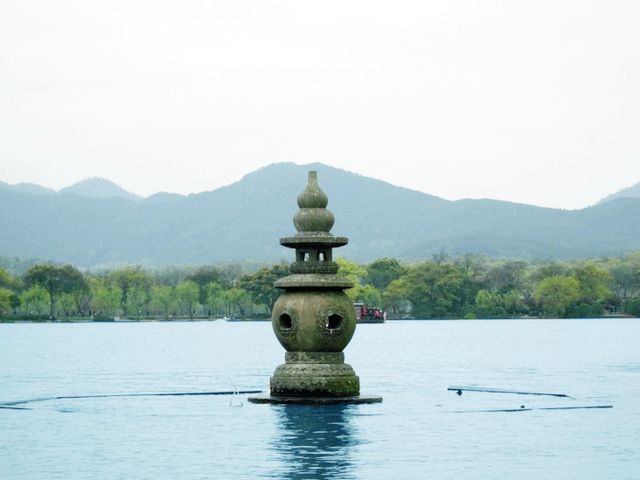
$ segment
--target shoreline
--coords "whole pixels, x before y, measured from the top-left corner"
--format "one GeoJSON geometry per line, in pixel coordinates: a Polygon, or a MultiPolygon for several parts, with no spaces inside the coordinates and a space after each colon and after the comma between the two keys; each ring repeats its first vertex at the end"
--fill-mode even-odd
{"type": "MultiPolygon", "coordinates": [[[[68,319],[60,320],[22,319],[18,318],[16,319],[0,319],[0,324],[83,324],[90,323],[103,324],[138,323],[185,323],[208,322],[244,323],[267,322],[271,322],[271,318],[224,319],[226,318],[197,318],[195,319],[183,318],[168,320],[152,318],[107,320],[101,319],[97,320],[93,319],[68,319]]],[[[502,320],[594,320],[629,319],[640,318],[629,315],[608,315],[610,316],[588,317],[574,317],[558,318],[536,317],[516,317],[482,318],[469,319],[461,318],[419,318],[389,319],[385,322],[375,323],[379,324],[416,321],[422,322],[439,321],[468,322],[502,320]]],[[[360,325],[368,323],[366,322],[357,324],[360,325]]]]}

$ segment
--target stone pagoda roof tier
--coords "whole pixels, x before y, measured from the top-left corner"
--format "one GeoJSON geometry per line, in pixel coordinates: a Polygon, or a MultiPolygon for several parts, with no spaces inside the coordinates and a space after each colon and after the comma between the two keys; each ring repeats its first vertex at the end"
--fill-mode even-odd
{"type": "Polygon", "coordinates": [[[295,236],[280,238],[280,244],[286,247],[292,248],[309,247],[327,247],[334,248],[346,245],[348,244],[348,238],[344,237],[338,237],[322,232],[307,232],[303,235],[299,234],[295,236]]]}
{"type": "Polygon", "coordinates": [[[280,279],[274,283],[275,288],[292,289],[297,289],[295,288],[306,289],[310,288],[319,289],[345,289],[352,288],[354,285],[352,281],[343,276],[331,274],[294,274],[280,279]]]}

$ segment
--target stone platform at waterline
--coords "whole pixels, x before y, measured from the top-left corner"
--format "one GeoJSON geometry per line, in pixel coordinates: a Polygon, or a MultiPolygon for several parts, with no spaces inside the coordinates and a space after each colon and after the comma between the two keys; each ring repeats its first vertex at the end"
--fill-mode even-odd
{"type": "Polygon", "coordinates": [[[249,397],[248,401],[258,404],[291,404],[314,405],[356,404],[360,404],[377,403],[382,402],[382,397],[370,395],[362,395],[341,397],[313,396],[306,397],[294,396],[263,395],[265,396],[257,396],[249,397]]]}
{"type": "Polygon", "coordinates": [[[351,340],[356,328],[355,312],[351,301],[344,291],[353,286],[350,280],[338,274],[338,264],[332,260],[332,249],[348,244],[348,238],[334,236],[330,231],[334,223],[334,215],[327,208],[328,198],[318,185],[316,172],[310,171],[308,184],[297,200],[300,209],[293,218],[297,232],[294,236],[282,238],[280,244],[296,250],[296,260],[291,266],[292,274],[277,281],[275,287],[285,290],[275,303],[272,314],[272,324],[275,335],[286,351],[285,363],[277,367],[270,381],[270,395],[248,397],[252,403],[295,404],[374,403],[383,401],[380,396],[360,395],[360,380],[351,366],[345,363],[343,350],[351,340]]]}

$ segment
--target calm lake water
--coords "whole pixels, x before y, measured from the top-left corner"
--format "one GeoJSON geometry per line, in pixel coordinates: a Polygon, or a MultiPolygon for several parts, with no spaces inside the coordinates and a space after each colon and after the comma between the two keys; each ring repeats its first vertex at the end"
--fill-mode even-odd
{"type": "MultiPolygon", "coordinates": [[[[362,393],[383,395],[383,404],[334,407],[271,406],[249,404],[245,397],[211,396],[116,397],[51,400],[20,404],[32,410],[0,409],[0,479],[206,479],[210,478],[359,479],[423,478],[488,479],[640,479],[640,319],[602,320],[403,321],[381,325],[359,325],[345,356],[361,378],[362,393]],[[576,399],[467,392],[460,396],[446,390],[449,385],[468,385],[569,394],[576,399]],[[539,407],[614,405],[609,409],[543,410],[539,407]],[[519,409],[524,404],[524,412],[490,412],[481,410],[519,409]]],[[[43,397],[154,392],[191,392],[233,389],[268,389],[268,378],[285,356],[267,322],[236,323],[218,322],[89,324],[0,324],[0,403],[43,397]]]]}

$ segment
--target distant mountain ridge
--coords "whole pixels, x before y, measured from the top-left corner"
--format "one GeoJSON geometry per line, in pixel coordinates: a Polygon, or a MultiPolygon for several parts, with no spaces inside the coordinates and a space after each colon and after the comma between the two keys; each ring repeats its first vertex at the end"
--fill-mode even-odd
{"type": "Polygon", "coordinates": [[[78,182],[68,187],[61,189],[58,193],[65,194],[73,194],[90,198],[96,198],[100,199],[109,198],[123,198],[133,200],[139,200],[141,197],[125,190],[115,183],[103,178],[93,177],[78,182]]]}
{"type": "Polygon", "coordinates": [[[32,183],[20,183],[12,185],[4,182],[0,182],[0,189],[10,190],[16,192],[31,194],[42,195],[70,194],[90,198],[97,198],[101,199],[108,198],[123,198],[131,200],[139,200],[144,198],[127,191],[112,181],[99,177],[92,177],[75,183],[58,191],[32,183]]]}
{"type": "Polygon", "coordinates": [[[350,238],[350,244],[335,253],[363,262],[386,256],[410,260],[428,259],[435,253],[443,250],[453,255],[476,253],[500,257],[557,259],[613,255],[640,249],[640,199],[624,198],[579,210],[567,211],[493,200],[469,200],[451,201],[320,164],[300,165],[280,163],[267,166],[246,175],[239,181],[212,191],[189,195],[157,194],[145,199],[124,197],[88,198],[73,194],[35,195],[9,188],[0,188],[0,256],[39,258],[71,262],[81,266],[105,266],[125,263],[194,265],[220,261],[252,260],[263,261],[291,260],[291,253],[279,245],[278,238],[296,233],[291,220],[297,210],[296,199],[305,186],[308,169],[317,170],[320,184],[329,197],[329,208],[337,218],[332,233],[350,238]]]}
{"type": "Polygon", "coordinates": [[[56,194],[55,190],[35,184],[31,183],[19,183],[11,186],[14,190],[19,191],[26,193],[33,194],[56,194]]]}
{"type": "Polygon", "coordinates": [[[599,203],[603,203],[621,198],[640,198],[640,181],[639,183],[623,189],[608,196],[602,199],[599,203]]]}

